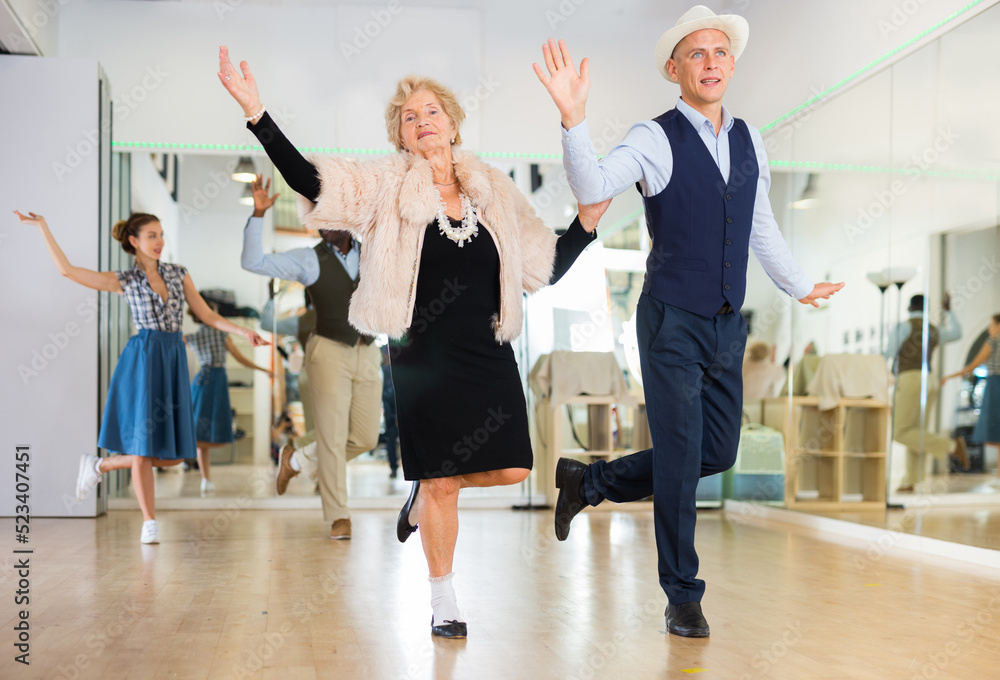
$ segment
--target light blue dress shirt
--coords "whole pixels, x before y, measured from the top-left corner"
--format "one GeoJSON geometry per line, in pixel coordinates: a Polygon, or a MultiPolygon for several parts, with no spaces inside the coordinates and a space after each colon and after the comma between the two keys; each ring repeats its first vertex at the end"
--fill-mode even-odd
{"type": "MultiPolygon", "coordinates": [[[[673,171],[673,157],[669,142],[661,126],[653,121],[643,121],[633,126],[618,145],[606,156],[598,161],[592,145],[586,120],[569,130],[563,129],[562,142],[567,179],[577,200],[584,205],[593,204],[622,193],[638,183],[644,196],[655,196],[667,187],[673,171]]],[[[798,300],[812,293],[813,284],[794,260],[775,220],[768,197],[771,178],[764,144],[758,129],[748,125],[759,168],[750,246],[765,271],[778,288],[798,300]]],[[[731,171],[730,162],[729,133],[735,121],[724,106],[721,134],[716,135],[713,123],[679,98],[676,107],[691,123],[715,160],[722,175],[728,183],[731,171]]]]}
{"type": "MultiPolygon", "coordinates": [[[[296,281],[306,286],[314,284],[320,277],[320,266],[318,256],[313,248],[297,248],[282,253],[264,254],[262,244],[263,218],[250,217],[245,228],[241,264],[243,269],[262,275],[285,280],[296,281]]],[[[326,244],[327,248],[337,256],[352,280],[356,280],[359,272],[360,254],[357,242],[352,239],[350,251],[345,255],[337,248],[326,244]]]]}

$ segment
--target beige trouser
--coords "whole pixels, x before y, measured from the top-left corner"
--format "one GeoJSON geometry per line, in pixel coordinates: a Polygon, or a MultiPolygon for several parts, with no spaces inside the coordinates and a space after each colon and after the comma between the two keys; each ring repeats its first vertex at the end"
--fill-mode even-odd
{"type": "Polygon", "coordinates": [[[376,447],[379,433],[382,384],[381,355],[377,345],[357,343],[354,347],[313,334],[307,345],[305,366],[313,409],[315,446],[308,446],[308,434],[296,441],[296,446],[305,446],[295,453],[300,466],[310,478],[318,480],[325,521],[332,523],[338,519],[349,518],[346,462],[376,447]]]}
{"type": "MultiPolygon", "coordinates": [[[[311,442],[315,440],[313,433],[314,426],[313,419],[313,407],[308,378],[308,373],[304,363],[299,375],[299,393],[303,408],[304,436],[312,436],[311,442]]],[[[298,442],[295,447],[299,447],[298,442]]]]}
{"type": "Polygon", "coordinates": [[[894,436],[895,441],[907,447],[906,470],[901,485],[914,485],[924,478],[924,454],[927,453],[946,462],[952,445],[952,440],[927,430],[927,424],[931,419],[938,392],[937,386],[929,378],[925,414],[922,428],[921,417],[921,370],[908,370],[900,373],[897,379],[895,395],[894,436]]]}

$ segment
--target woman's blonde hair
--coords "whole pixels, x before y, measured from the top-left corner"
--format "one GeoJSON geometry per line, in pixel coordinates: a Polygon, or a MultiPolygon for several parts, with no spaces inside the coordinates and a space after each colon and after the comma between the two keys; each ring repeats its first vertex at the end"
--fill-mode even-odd
{"type": "Polygon", "coordinates": [[[401,136],[401,114],[402,108],[411,95],[417,92],[425,90],[434,94],[441,103],[445,113],[456,128],[454,144],[461,145],[461,139],[459,129],[465,117],[465,112],[454,93],[448,88],[435,80],[421,76],[409,75],[398,81],[395,93],[390,99],[385,112],[385,119],[388,138],[398,151],[404,151],[401,136]]]}
{"type": "Polygon", "coordinates": [[[150,223],[159,221],[157,217],[153,215],[145,213],[134,213],[126,220],[121,220],[114,224],[112,231],[113,237],[121,243],[121,247],[126,253],[134,255],[135,249],[129,240],[130,236],[138,237],[143,226],[150,223]]]}

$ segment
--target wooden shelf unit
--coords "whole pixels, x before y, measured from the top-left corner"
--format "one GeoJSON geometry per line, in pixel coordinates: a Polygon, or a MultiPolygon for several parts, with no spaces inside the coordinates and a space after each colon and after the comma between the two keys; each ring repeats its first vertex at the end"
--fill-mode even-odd
{"type": "Polygon", "coordinates": [[[787,398],[765,399],[763,406],[763,424],[783,432],[785,442],[785,503],[788,508],[806,510],[878,509],[885,507],[886,459],[889,431],[889,404],[873,399],[841,399],[832,410],[820,410],[818,397],[792,397],[791,403],[787,398]]]}

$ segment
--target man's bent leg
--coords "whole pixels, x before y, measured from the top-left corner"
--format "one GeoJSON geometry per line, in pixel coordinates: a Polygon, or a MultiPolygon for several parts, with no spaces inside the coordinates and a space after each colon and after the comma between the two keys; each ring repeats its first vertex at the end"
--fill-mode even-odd
{"type": "Polygon", "coordinates": [[[652,472],[653,450],[647,449],[609,461],[599,460],[590,465],[584,475],[583,483],[584,497],[588,504],[595,506],[604,500],[620,503],[645,499],[653,495],[653,481],[652,472]]]}
{"type": "Polygon", "coordinates": [[[360,341],[355,347],[353,374],[352,397],[349,414],[349,427],[346,445],[346,460],[351,460],[361,454],[374,449],[378,442],[382,397],[382,383],[381,354],[374,342],[364,346],[360,341]]]}

